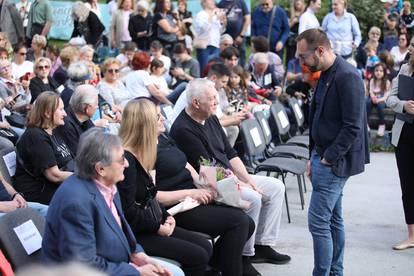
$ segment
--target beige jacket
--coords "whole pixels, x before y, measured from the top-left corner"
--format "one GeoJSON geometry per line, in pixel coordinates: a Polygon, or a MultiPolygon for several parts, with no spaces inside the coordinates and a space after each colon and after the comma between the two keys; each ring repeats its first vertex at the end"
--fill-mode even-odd
{"type": "MultiPolygon", "coordinates": [[[[407,101],[398,99],[398,83],[399,75],[411,76],[414,73],[411,69],[409,64],[403,64],[397,76],[393,79],[392,84],[391,92],[386,102],[386,105],[391,108],[394,112],[399,113],[403,113],[404,104],[407,101]]],[[[403,126],[405,122],[401,120],[396,118],[393,126],[392,133],[392,139],[391,143],[395,146],[397,146],[401,133],[403,126]]]]}

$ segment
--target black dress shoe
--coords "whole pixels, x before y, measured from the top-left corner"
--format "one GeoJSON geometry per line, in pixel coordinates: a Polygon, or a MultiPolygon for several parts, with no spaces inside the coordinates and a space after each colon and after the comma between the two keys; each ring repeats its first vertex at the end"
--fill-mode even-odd
{"type": "Polygon", "coordinates": [[[261,276],[261,275],[254,267],[251,262],[250,257],[247,256],[243,256],[243,276],[261,276]]]}
{"type": "Polygon", "coordinates": [[[259,245],[255,245],[255,255],[251,258],[251,262],[254,263],[263,263],[280,264],[284,264],[288,263],[291,259],[291,257],[287,255],[281,254],[276,251],[269,246],[259,245]]]}

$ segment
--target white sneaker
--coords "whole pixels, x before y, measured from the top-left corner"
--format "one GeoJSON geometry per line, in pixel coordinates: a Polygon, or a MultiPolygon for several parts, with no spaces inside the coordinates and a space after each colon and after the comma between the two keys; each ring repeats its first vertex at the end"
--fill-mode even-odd
{"type": "Polygon", "coordinates": [[[369,133],[371,129],[370,130],[369,124],[367,124],[367,129],[369,133]]]}
{"type": "Polygon", "coordinates": [[[385,125],[383,124],[384,125],[379,125],[377,135],[381,137],[384,136],[385,129],[385,125]]]}

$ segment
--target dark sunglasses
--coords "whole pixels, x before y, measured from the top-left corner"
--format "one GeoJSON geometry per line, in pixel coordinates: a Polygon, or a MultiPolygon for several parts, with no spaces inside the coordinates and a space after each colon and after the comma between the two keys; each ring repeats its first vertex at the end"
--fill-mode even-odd
{"type": "Polygon", "coordinates": [[[28,54],[25,52],[21,53],[18,53],[22,56],[24,56],[28,54]]]}
{"type": "Polygon", "coordinates": [[[48,69],[51,67],[48,65],[44,65],[46,66],[38,66],[37,69],[39,70],[48,69]]]}
{"type": "Polygon", "coordinates": [[[110,73],[118,73],[121,71],[118,69],[108,69],[107,71],[110,73]]]}
{"type": "Polygon", "coordinates": [[[266,7],[269,6],[269,3],[265,3],[261,4],[262,7],[266,7]]]}

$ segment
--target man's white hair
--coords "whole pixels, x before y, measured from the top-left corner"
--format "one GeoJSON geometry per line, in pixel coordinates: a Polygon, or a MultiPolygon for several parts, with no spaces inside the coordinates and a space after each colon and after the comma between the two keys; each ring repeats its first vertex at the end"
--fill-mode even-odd
{"type": "Polygon", "coordinates": [[[196,78],[198,79],[193,79],[188,85],[186,89],[187,102],[189,106],[192,104],[193,99],[197,99],[200,100],[207,89],[211,88],[215,88],[214,84],[215,83],[210,80],[205,78],[196,78]]]}
{"type": "Polygon", "coordinates": [[[268,55],[265,53],[257,53],[255,54],[254,55],[253,60],[254,64],[267,64],[269,63],[268,59],[268,55]]]}

